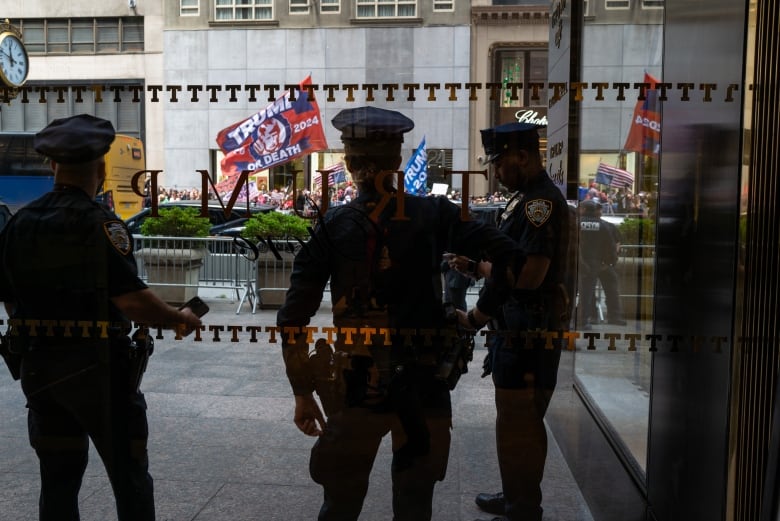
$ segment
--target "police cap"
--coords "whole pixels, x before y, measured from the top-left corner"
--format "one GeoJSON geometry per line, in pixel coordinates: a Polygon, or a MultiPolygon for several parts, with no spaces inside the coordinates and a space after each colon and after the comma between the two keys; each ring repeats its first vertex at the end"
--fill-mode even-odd
{"type": "Polygon", "coordinates": [[[482,144],[486,155],[482,163],[486,164],[492,162],[500,156],[500,154],[510,149],[521,149],[538,148],[539,138],[537,130],[545,126],[529,123],[525,123],[513,122],[486,129],[481,130],[482,144]]]}
{"type": "Polygon", "coordinates": [[[341,131],[342,142],[379,141],[403,143],[403,134],[414,127],[413,121],[399,112],[369,106],[342,110],[332,119],[332,124],[336,129],[341,131]]]}
{"type": "Polygon", "coordinates": [[[110,121],[85,114],[52,120],[50,124],[34,136],[33,145],[36,151],[56,162],[65,164],[84,163],[100,158],[107,153],[115,137],[115,130],[110,121]]]}
{"type": "Polygon", "coordinates": [[[580,202],[579,205],[580,208],[585,215],[596,215],[601,209],[601,205],[595,201],[591,199],[587,199],[580,202]]]}

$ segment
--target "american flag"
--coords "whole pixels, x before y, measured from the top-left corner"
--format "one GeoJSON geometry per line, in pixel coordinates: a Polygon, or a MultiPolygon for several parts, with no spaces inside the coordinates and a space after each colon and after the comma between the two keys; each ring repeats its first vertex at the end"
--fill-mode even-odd
{"type": "Polygon", "coordinates": [[[328,186],[332,186],[338,183],[346,182],[346,172],[343,162],[338,163],[325,168],[320,171],[314,173],[314,183],[317,188],[320,188],[322,183],[322,174],[319,172],[328,172],[328,186]]]}
{"type": "Polygon", "coordinates": [[[597,167],[595,180],[597,183],[604,184],[614,187],[625,187],[632,186],[634,182],[634,175],[630,172],[616,168],[600,162],[597,167]]]}

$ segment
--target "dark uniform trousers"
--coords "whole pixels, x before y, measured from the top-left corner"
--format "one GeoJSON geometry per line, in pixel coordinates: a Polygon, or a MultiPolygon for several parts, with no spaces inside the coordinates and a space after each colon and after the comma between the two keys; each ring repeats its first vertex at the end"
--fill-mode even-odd
{"type": "MultiPolygon", "coordinates": [[[[310,463],[310,472],[312,479],[324,487],[324,500],[318,517],[319,521],[349,521],[358,519],[368,487],[371,470],[383,436],[390,432],[393,449],[397,451],[407,440],[397,414],[393,412],[377,412],[365,407],[347,407],[328,418],[327,427],[312,449],[310,463]]],[[[430,450],[427,455],[415,459],[412,467],[399,471],[392,469],[393,521],[429,521],[432,515],[431,507],[435,482],[444,480],[449,455],[451,420],[449,411],[425,409],[424,416],[430,435],[430,450]]]]}
{"type": "Polygon", "coordinates": [[[557,331],[559,325],[553,318],[563,306],[550,302],[519,303],[511,300],[502,307],[502,316],[497,325],[498,329],[509,332],[488,337],[497,412],[496,423],[496,445],[505,503],[505,516],[511,521],[542,521],[541,487],[547,448],[547,434],[543,419],[556,385],[561,351],[562,339],[554,339],[551,346],[546,344],[548,339],[535,333],[534,330],[557,331]]]}
{"type": "Polygon", "coordinates": [[[111,356],[110,369],[105,368],[106,362],[99,362],[93,349],[92,353],[54,352],[36,351],[25,355],[22,367],[22,388],[27,399],[29,440],[38,455],[41,475],[40,521],[70,521],[79,519],[78,495],[88,460],[89,438],[93,443],[104,464],[115,495],[119,521],[153,521],[155,517],[152,479],[148,472],[146,403],[142,394],[130,388],[127,368],[120,355],[111,356]]]}

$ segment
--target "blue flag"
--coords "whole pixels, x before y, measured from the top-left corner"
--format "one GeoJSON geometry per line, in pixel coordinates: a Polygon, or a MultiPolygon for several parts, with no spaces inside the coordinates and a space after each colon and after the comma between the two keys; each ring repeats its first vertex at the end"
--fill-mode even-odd
{"type": "Polygon", "coordinates": [[[427,172],[427,153],[425,136],[422,141],[409,159],[404,169],[404,190],[411,195],[418,195],[423,196],[427,194],[426,188],[427,172]]]}

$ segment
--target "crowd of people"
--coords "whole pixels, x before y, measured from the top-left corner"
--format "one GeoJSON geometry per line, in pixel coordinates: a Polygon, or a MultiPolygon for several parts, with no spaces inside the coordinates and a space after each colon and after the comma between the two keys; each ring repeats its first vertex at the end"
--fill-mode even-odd
{"type": "Polygon", "coordinates": [[[605,215],[619,214],[624,215],[635,215],[639,217],[652,218],[654,211],[654,196],[652,193],[641,191],[636,194],[629,188],[625,187],[606,187],[602,188],[593,181],[589,185],[586,183],[579,186],[579,199],[582,201],[586,200],[593,201],[601,205],[605,215]]]}

